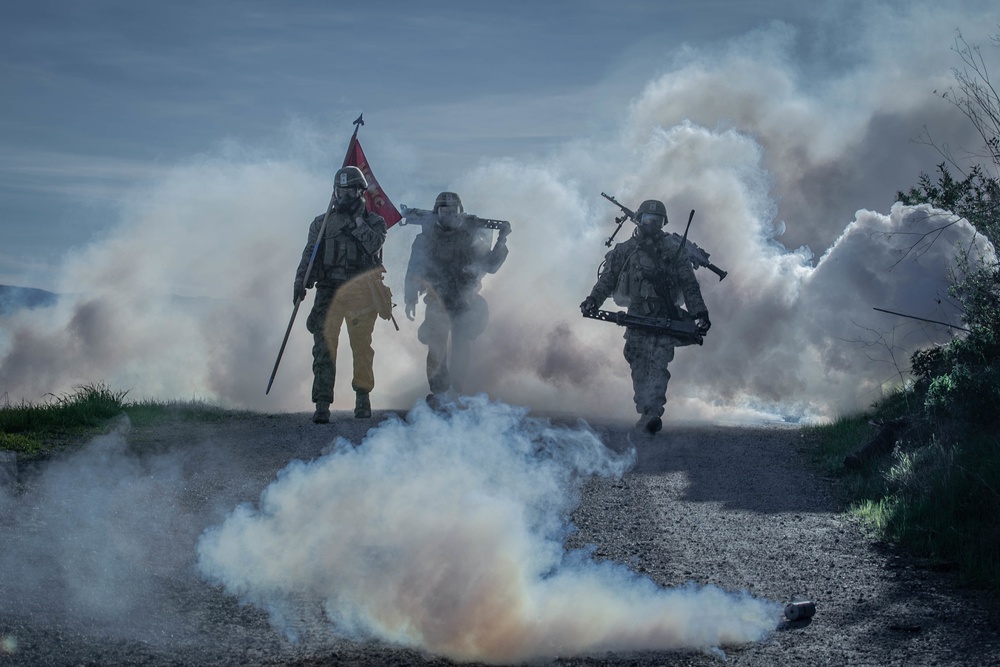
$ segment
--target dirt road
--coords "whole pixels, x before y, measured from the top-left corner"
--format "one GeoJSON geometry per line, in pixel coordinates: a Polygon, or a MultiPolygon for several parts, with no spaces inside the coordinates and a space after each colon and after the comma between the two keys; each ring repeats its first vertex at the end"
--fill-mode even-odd
{"type": "MultiPolygon", "coordinates": [[[[195,546],[205,527],[219,523],[239,502],[253,502],[289,461],[316,459],[337,435],[356,443],[389,412],[377,412],[373,420],[356,420],[337,413],[329,426],[312,425],[305,414],[251,417],[213,423],[173,422],[146,429],[127,429],[85,461],[61,459],[22,469],[19,495],[0,497],[0,530],[6,536],[0,552],[0,665],[446,665],[448,660],[375,642],[356,643],[307,629],[294,644],[273,629],[262,609],[242,604],[197,574],[195,546]],[[67,497],[62,490],[77,486],[103,490],[67,497]],[[107,532],[107,517],[118,517],[126,527],[107,532]],[[81,594],[81,580],[94,584],[81,594]]],[[[807,443],[798,429],[787,427],[734,427],[668,424],[659,436],[638,435],[626,425],[591,425],[609,448],[621,453],[635,446],[636,465],[621,478],[593,478],[584,484],[581,502],[570,518],[578,530],[567,539],[567,548],[590,548],[592,559],[619,562],[665,587],[711,584],[779,602],[814,600],[817,612],[811,620],[780,624],[764,641],[703,651],[629,652],[557,659],[558,665],[718,665],[897,665],[1000,665],[998,607],[987,595],[956,588],[949,573],[934,571],[890,548],[871,543],[857,524],[839,512],[828,483],[808,470],[807,443]]]]}

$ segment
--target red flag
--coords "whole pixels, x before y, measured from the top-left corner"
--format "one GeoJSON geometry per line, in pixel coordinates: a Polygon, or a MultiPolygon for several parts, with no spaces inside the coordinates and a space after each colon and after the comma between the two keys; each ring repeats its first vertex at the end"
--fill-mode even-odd
{"type": "Polygon", "coordinates": [[[365,194],[366,200],[370,210],[374,211],[384,218],[387,228],[398,222],[402,217],[378,183],[373,174],[357,137],[356,130],[352,137],[342,166],[357,166],[365,176],[369,186],[365,194]]]}

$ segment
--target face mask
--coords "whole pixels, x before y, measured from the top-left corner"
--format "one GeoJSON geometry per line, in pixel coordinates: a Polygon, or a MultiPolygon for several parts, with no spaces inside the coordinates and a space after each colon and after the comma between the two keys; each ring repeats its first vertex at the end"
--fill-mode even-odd
{"type": "Polygon", "coordinates": [[[639,227],[645,234],[650,235],[662,231],[665,222],[663,217],[655,214],[648,213],[644,213],[640,216],[639,227]]]}
{"type": "Polygon", "coordinates": [[[459,228],[462,222],[460,215],[460,210],[458,206],[439,206],[437,212],[438,224],[445,229],[453,230],[459,228]]]}
{"type": "Polygon", "coordinates": [[[352,208],[356,202],[360,199],[361,195],[360,190],[356,188],[346,188],[336,187],[336,200],[338,208],[352,208]]]}

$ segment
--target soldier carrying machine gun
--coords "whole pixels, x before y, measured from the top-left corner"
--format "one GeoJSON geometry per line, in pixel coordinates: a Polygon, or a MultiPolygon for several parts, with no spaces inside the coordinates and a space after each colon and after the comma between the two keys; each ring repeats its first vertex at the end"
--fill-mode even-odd
{"type": "MultiPolygon", "coordinates": [[[[666,232],[667,216],[665,205],[660,200],[645,200],[634,212],[604,193],[600,194],[621,208],[624,214],[616,219],[619,230],[625,220],[632,220],[637,226],[630,239],[617,243],[606,255],[591,292],[580,305],[583,317],[612,322],[625,327],[624,356],[630,367],[636,411],[640,416],[635,426],[652,435],[661,430],[668,383],[671,375],[667,367],[674,358],[675,348],[695,344],[700,345],[712,324],[694,270],[705,265],[722,279],[726,273],[708,261],[708,254],[687,240],[687,228],[682,237],[666,232]],[[598,310],[603,302],[612,295],[617,305],[627,307],[627,313],[598,310]]],[[[613,233],[606,244],[610,247],[614,237],[613,233]]],[[[693,217],[693,210],[688,221],[688,228],[693,217]]]]}
{"type": "Polygon", "coordinates": [[[508,255],[506,239],[511,232],[511,224],[507,221],[482,218],[466,213],[459,194],[452,192],[441,192],[436,199],[433,210],[400,207],[407,224],[419,224],[422,230],[414,239],[404,285],[405,314],[411,321],[415,318],[418,298],[424,294],[425,317],[418,329],[418,339],[428,346],[427,375],[430,393],[427,398],[429,406],[440,406],[469,387],[470,368],[473,364],[472,343],[486,330],[489,314],[487,301],[479,293],[483,278],[498,271],[508,255]],[[490,230],[497,230],[496,242],[492,243],[493,234],[490,230]]]}

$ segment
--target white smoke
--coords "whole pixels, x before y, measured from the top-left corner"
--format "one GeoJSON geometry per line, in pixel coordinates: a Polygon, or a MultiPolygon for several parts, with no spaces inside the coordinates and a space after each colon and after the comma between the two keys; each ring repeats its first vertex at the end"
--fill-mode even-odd
{"type": "Polygon", "coordinates": [[[267,608],[285,632],[297,633],[296,625],[326,619],[342,634],[374,637],[462,661],[511,662],[612,650],[703,648],[759,640],[775,627],[781,610],[774,603],[709,587],[664,590],[618,564],[593,562],[585,553],[565,553],[566,521],[578,502],[581,485],[590,475],[621,476],[634,460],[634,451],[617,456],[587,427],[559,427],[525,416],[528,410],[470,397],[441,415],[421,403],[403,419],[391,418],[372,430],[358,447],[339,439],[331,453],[312,462],[292,462],[264,492],[257,507],[242,504],[220,526],[206,531],[199,545],[199,566],[205,575],[243,599],[267,608]],[[310,607],[317,617],[302,617],[310,607]]]}
{"type": "MultiPolygon", "coordinates": [[[[855,34],[847,47],[829,39],[813,43],[843,65],[839,74],[800,64],[804,38],[780,23],[708,53],[682,46],[666,56],[666,71],[637,92],[615,133],[571,140],[534,160],[492,159],[454,179],[447,188],[460,193],[469,212],[512,221],[511,256],[496,276],[486,276],[484,292],[492,310],[490,328],[475,344],[472,389],[547,411],[626,420],[634,408],[619,328],[581,318],[576,308],[592,287],[617,210],[598,195],[607,191],[632,208],[648,197],[665,201],[676,234],[695,208],[690,236],[729,276],[721,283],[704,268],[698,273],[714,324],[704,347],[678,351],[666,417],[738,418],[764,414],[820,419],[862,407],[877,399],[884,383],[900,380],[894,363],[869,363],[879,351],[865,336],[899,333],[893,353],[902,366],[914,348],[947,340],[947,329],[914,325],[905,335],[873,306],[954,322],[956,314],[939,306],[954,258],[949,242],[896,263],[908,235],[936,224],[924,212],[892,207],[893,193],[916,182],[919,170],[932,171],[938,155],[911,142],[925,123],[953,145],[974,145],[960,114],[930,91],[951,85],[953,25],[986,25],[987,8],[965,2],[955,7],[924,5],[891,10],[877,3],[850,17],[831,11],[824,25],[833,34],[855,34]]],[[[298,122],[289,129],[277,158],[232,149],[176,167],[125,205],[118,229],[66,259],[57,290],[67,295],[57,307],[4,317],[0,331],[0,394],[31,400],[102,380],[136,398],[200,398],[253,409],[310,410],[310,340],[301,311],[269,397],[263,392],[291,312],[291,282],[311,218],[326,209],[336,147],[315,140],[321,133],[298,122]]],[[[401,332],[382,320],[376,325],[374,407],[406,408],[427,391],[423,347],[416,339],[416,326],[398,314],[401,332]]],[[[385,146],[374,127],[360,136],[382,186],[396,202],[427,209],[436,195],[412,158],[413,146],[385,146]]],[[[386,242],[387,281],[401,303],[403,275],[414,228],[395,227],[386,242]]],[[[334,408],[352,407],[347,340],[342,343],[334,408]]],[[[972,241],[968,225],[950,227],[951,240],[966,248],[972,241]]]]}

